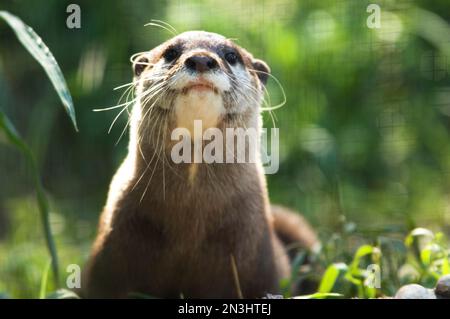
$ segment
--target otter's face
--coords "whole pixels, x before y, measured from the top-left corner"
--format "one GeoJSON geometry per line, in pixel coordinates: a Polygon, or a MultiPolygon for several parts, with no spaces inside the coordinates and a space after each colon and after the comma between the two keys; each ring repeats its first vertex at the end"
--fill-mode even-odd
{"type": "MultiPolygon", "coordinates": [[[[134,64],[135,79],[138,83],[136,92],[141,104],[143,115],[154,108],[172,119],[178,127],[192,128],[194,120],[202,120],[203,128],[215,127],[222,123],[229,123],[234,126],[248,114],[259,114],[259,108],[264,95],[264,88],[269,72],[269,68],[263,61],[255,59],[249,53],[221,35],[200,31],[192,31],[178,35],[147,53],[139,54],[134,64]]],[[[249,123],[239,123],[245,125],[249,123]]]]}

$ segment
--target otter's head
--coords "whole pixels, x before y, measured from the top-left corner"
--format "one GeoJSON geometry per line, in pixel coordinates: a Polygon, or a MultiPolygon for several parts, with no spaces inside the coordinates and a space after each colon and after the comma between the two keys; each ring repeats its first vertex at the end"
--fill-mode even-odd
{"type": "MultiPolygon", "coordinates": [[[[254,58],[251,54],[228,39],[218,34],[200,31],[191,31],[180,34],[150,51],[138,54],[134,59],[134,70],[140,121],[145,122],[149,121],[154,124],[157,117],[159,122],[166,121],[172,127],[184,127],[192,131],[194,120],[202,120],[203,130],[212,127],[253,127],[258,125],[260,107],[264,94],[264,87],[270,71],[266,63],[254,58]]],[[[150,125],[140,124],[146,128],[150,125]]]]}

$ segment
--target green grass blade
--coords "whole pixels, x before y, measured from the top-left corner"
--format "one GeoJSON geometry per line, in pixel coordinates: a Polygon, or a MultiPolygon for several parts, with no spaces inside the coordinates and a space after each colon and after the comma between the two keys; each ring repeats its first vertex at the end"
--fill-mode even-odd
{"type": "Polygon", "coordinates": [[[72,98],[61,70],[53,55],[45,44],[32,28],[25,24],[22,20],[6,11],[0,11],[0,17],[12,28],[18,39],[29,53],[37,60],[46,72],[62,102],[76,130],[78,131],[75,114],[75,111],[72,98]]]}
{"type": "Polygon", "coordinates": [[[311,294],[309,295],[305,295],[293,297],[293,299],[322,299],[330,297],[343,297],[343,295],[338,293],[322,293],[318,292],[318,293],[311,294]]]}
{"type": "Polygon", "coordinates": [[[373,253],[374,249],[374,247],[370,245],[362,245],[362,246],[358,248],[357,252],[356,252],[350,267],[352,271],[357,271],[362,258],[373,253]]]}
{"type": "Polygon", "coordinates": [[[342,263],[337,263],[329,266],[328,267],[325,272],[323,276],[319,286],[318,293],[330,293],[335,285],[336,282],[340,274],[347,271],[348,269],[347,265],[346,265],[342,263]]]}
{"type": "Polygon", "coordinates": [[[47,288],[48,282],[48,276],[50,269],[51,264],[51,260],[47,263],[42,276],[41,281],[40,288],[39,299],[45,299],[46,295],[47,288]]]}
{"type": "Polygon", "coordinates": [[[12,123],[9,120],[1,110],[0,112],[0,131],[4,132],[9,142],[21,151],[28,161],[32,171],[34,184],[36,191],[37,200],[45,235],[47,247],[51,256],[52,264],[52,268],[56,284],[58,287],[59,277],[59,265],[56,247],[51,230],[49,218],[49,204],[43,187],[34,156],[27,144],[22,139],[12,123]]]}

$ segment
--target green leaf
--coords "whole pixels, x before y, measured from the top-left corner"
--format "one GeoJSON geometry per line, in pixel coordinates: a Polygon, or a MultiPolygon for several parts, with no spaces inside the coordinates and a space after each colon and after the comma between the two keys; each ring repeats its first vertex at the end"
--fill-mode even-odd
{"type": "Polygon", "coordinates": [[[51,264],[51,260],[49,260],[44,270],[41,280],[40,290],[39,299],[45,299],[47,288],[48,280],[48,276],[51,264]]]}
{"type": "Polygon", "coordinates": [[[72,97],[67,87],[66,81],[58,64],[49,49],[32,28],[22,22],[22,20],[6,11],[0,11],[0,17],[12,28],[18,39],[29,53],[37,60],[46,72],[62,102],[65,109],[71,119],[76,131],[78,131],[72,97]]]}
{"type": "Polygon", "coordinates": [[[329,297],[341,297],[344,295],[337,293],[322,293],[318,292],[313,294],[300,296],[293,297],[293,299],[323,299],[329,297]]]}
{"type": "Polygon", "coordinates": [[[297,254],[293,260],[291,266],[291,277],[289,278],[282,279],[280,282],[280,286],[282,293],[285,298],[289,298],[293,295],[291,295],[292,286],[298,284],[297,279],[298,279],[299,271],[300,266],[305,262],[306,257],[306,253],[307,252],[303,251],[297,254]]]}
{"type": "Polygon", "coordinates": [[[446,256],[444,256],[442,264],[442,275],[446,275],[450,274],[450,267],[449,258],[446,256]]]}
{"type": "Polygon", "coordinates": [[[336,263],[329,266],[328,267],[325,272],[320,283],[318,291],[320,293],[330,293],[335,285],[336,282],[339,276],[342,272],[346,272],[348,269],[347,265],[343,263],[336,263]]]}
{"type": "MultiPolygon", "coordinates": [[[[355,275],[350,272],[350,271],[345,274],[345,279],[352,283],[353,284],[359,287],[362,287],[363,285],[363,280],[356,278],[352,275],[355,275]]],[[[358,273],[359,276],[362,276],[360,275],[362,274],[358,273]]]]}
{"type": "Polygon", "coordinates": [[[435,260],[441,257],[442,257],[443,253],[445,253],[439,245],[435,243],[431,243],[426,246],[421,252],[421,259],[423,256],[422,262],[427,265],[431,265],[435,260]]]}
{"type": "Polygon", "coordinates": [[[363,257],[370,254],[374,251],[374,247],[370,245],[364,245],[360,247],[359,247],[354,257],[354,261],[358,261],[363,257]]]}
{"type": "Polygon", "coordinates": [[[51,256],[53,273],[56,284],[58,284],[59,272],[57,251],[51,230],[49,218],[49,204],[41,180],[34,156],[27,144],[22,139],[14,126],[4,114],[4,113],[0,111],[0,131],[4,132],[9,142],[17,147],[23,154],[29,163],[33,175],[33,179],[36,192],[37,201],[45,234],[47,247],[51,256]]]}
{"type": "MultiPolygon", "coordinates": [[[[29,53],[39,62],[47,74],[73,124],[78,131],[72,98],[69,91],[64,77],[54,57],[48,48],[39,36],[34,32],[32,28],[23,23],[19,18],[5,11],[0,11],[0,17],[12,28],[18,39],[29,53]]],[[[17,147],[24,155],[28,161],[33,173],[33,177],[39,209],[46,239],[47,246],[51,256],[51,263],[56,285],[58,285],[58,260],[56,248],[50,227],[49,214],[49,204],[41,180],[34,156],[28,145],[24,142],[17,131],[14,126],[4,114],[0,110],[0,131],[4,132],[9,142],[17,147]]]]}
{"type": "Polygon", "coordinates": [[[0,127],[5,134],[9,142],[17,147],[22,150],[24,150],[25,149],[24,144],[19,134],[12,123],[9,120],[4,113],[0,110],[0,127]]]}
{"type": "Polygon", "coordinates": [[[360,247],[359,247],[353,259],[351,266],[352,270],[357,270],[359,266],[360,262],[362,258],[373,253],[374,251],[374,247],[370,245],[364,245],[360,247]]]}

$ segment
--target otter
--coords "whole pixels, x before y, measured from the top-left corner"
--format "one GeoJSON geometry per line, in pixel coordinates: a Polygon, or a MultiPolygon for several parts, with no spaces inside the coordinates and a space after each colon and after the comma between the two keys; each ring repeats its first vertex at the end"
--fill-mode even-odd
{"type": "Polygon", "coordinates": [[[133,61],[135,100],[130,118],[128,154],[112,180],[106,204],[101,215],[97,238],[83,274],[81,296],[88,298],[128,298],[138,293],[156,297],[175,298],[260,298],[280,291],[280,280],[290,276],[290,263],[285,245],[294,243],[306,249],[312,248],[317,242],[315,233],[300,215],[280,206],[270,206],[261,160],[245,163],[174,163],[171,159],[171,150],[174,144],[170,134],[176,127],[185,127],[192,133],[194,120],[202,120],[203,129],[250,127],[260,131],[262,125],[261,110],[265,87],[270,71],[268,65],[228,39],[218,34],[201,31],[190,31],[178,35],[150,51],[138,54],[133,61]]]}

